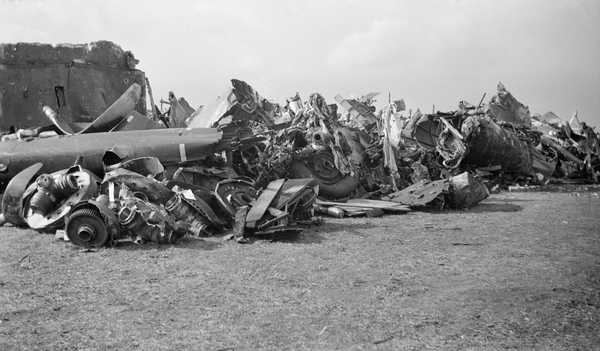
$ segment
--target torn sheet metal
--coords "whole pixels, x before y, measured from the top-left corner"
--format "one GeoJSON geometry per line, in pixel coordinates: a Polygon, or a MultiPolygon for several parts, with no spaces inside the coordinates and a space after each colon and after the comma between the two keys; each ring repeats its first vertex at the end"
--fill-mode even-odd
{"type": "Polygon", "coordinates": [[[254,204],[250,209],[247,215],[246,220],[246,226],[250,228],[255,228],[258,222],[264,215],[279,192],[285,181],[285,179],[278,179],[268,184],[266,188],[261,191],[254,204]]]}
{"type": "MultiPolygon", "coordinates": [[[[186,122],[188,118],[194,111],[189,104],[184,98],[177,99],[173,92],[169,92],[168,101],[165,102],[170,105],[169,106],[168,114],[169,118],[169,126],[173,128],[183,128],[187,126],[186,122]]],[[[162,99],[160,103],[163,103],[162,99]]]]}
{"type": "Polygon", "coordinates": [[[531,116],[528,107],[524,105],[515,98],[513,96],[500,81],[497,87],[497,94],[490,100],[488,108],[488,114],[497,120],[511,123],[517,125],[531,126],[531,116]]]}
{"type": "Polygon", "coordinates": [[[575,133],[579,135],[583,135],[584,134],[583,129],[583,125],[581,121],[579,120],[578,116],[578,112],[576,111],[569,120],[568,124],[571,130],[575,133]]]}
{"type": "Polygon", "coordinates": [[[554,112],[550,111],[541,115],[537,114],[537,115],[532,116],[532,118],[541,122],[557,127],[564,123],[564,121],[557,115],[554,112]]]}
{"type": "Polygon", "coordinates": [[[97,118],[88,126],[80,131],[81,134],[90,133],[105,132],[110,130],[114,127],[129,113],[133,111],[142,94],[142,88],[139,84],[134,83],[114,102],[97,118]]]}
{"type": "MultiPolygon", "coordinates": [[[[314,212],[313,208],[318,195],[319,187],[315,185],[313,179],[299,179],[287,180],[279,179],[270,183],[267,189],[272,189],[270,193],[275,193],[275,189],[279,188],[269,207],[260,220],[257,220],[255,225],[245,226],[251,235],[270,235],[282,232],[288,232],[292,231],[297,232],[302,229],[296,225],[300,222],[312,220],[314,212]],[[279,187],[279,185],[282,181],[284,183],[279,187]]],[[[261,202],[257,201],[252,206],[261,206],[261,202]]]]}
{"type": "Polygon", "coordinates": [[[113,127],[110,131],[112,132],[123,131],[141,130],[156,129],[161,129],[166,127],[164,125],[143,115],[136,111],[131,111],[133,112],[128,113],[122,118],[118,124],[113,127]]]}
{"type": "Polygon", "coordinates": [[[485,184],[468,172],[464,172],[460,174],[446,179],[434,181],[427,181],[423,180],[397,192],[390,194],[386,197],[392,201],[401,203],[412,208],[421,208],[425,207],[434,208],[449,208],[456,209],[469,208],[474,206],[485,199],[489,196],[489,192],[485,184]]]}
{"type": "Polygon", "coordinates": [[[406,205],[412,208],[417,208],[426,206],[430,204],[441,197],[449,191],[450,184],[448,180],[444,179],[445,180],[429,181],[421,181],[399,191],[388,195],[387,198],[391,201],[406,205]]]}
{"type": "Polygon", "coordinates": [[[23,194],[34,178],[42,168],[43,164],[38,162],[26,168],[14,176],[8,183],[3,193],[2,202],[2,212],[6,221],[17,226],[24,226],[26,223],[23,217],[23,194]]]}
{"type": "Polygon", "coordinates": [[[218,124],[222,117],[230,115],[233,107],[237,102],[233,87],[229,87],[219,95],[218,95],[216,100],[206,106],[193,117],[188,124],[188,128],[209,128],[218,124]]]}
{"type": "Polygon", "coordinates": [[[393,111],[392,105],[388,105],[386,109],[382,113],[383,147],[384,161],[384,166],[387,167],[391,174],[392,180],[393,190],[396,191],[398,190],[396,182],[396,178],[399,177],[397,164],[396,159],[395,149],[392,145],[391,138],[391,129],[392,127],[391,122],[393,111]]]}
{"type": "Polygon", "coordinates": [[[133,172],[146,177],[149,176],[155,178],[165,172],[165,168],[158,158],[154,157],[140,157],[113,164],[104,164],[105,168],[105,172],[109,172],[120,168],[126,170],[133,172]]]}
{"type": "Polygon", "coordinates": [[[336,95],[335,98],[336,102],[348,113],[346,120],[355,126],[364,129],[369,130],[377,125],[377,118],[374,114],[372,110],[366,105],[354,99],[344,99],[341,95],[336,95]]]}
{"type": "Polygon", "coordinates": [[[303,196],[306,195],[304,190],[311,189],[312,194],[319,194],[319,187],[317,183],[314,179],[310,178],[299,178],[297,179],[289,179],[285,181],[276,197],[272,203],[273,207],[280,209],[295,203],[303,196]]]}
{"type": "Polygon", "coordinates": [[[449,179],[450,187],[448,197],[448,203],[450,208],[459,209],[470,208],[489,197],[490,193],[485,184],[476,178],[469,172],[464,172],[449,179]]]}
{"type": "Polygon", "coordinates": [[[196,128],[209,127],[213,128],[242,120],[253,120],[263,122],[266,126],[271,127],[275,125],[275,119],[278,111],[278,107],[257,93],[250,85],[243,81],[236,79],[231,79],[231,87],[218,97],[216,101],[202,109],[202,111],[189,122],[188,128],[196,128]]]}
{"type": "Polygon", "coordinates": [[[43,111],[45,115],[56,127],[61,133],[66,135],[102,132],[107,132],[116,127],[126,115],[134,111],[142,93],[142,88],[138,83],[134,83],[99,116],[91,123],[86,125],[70,123],[61,119],[59,114],[49,106],[44,106],[43,111]]]}

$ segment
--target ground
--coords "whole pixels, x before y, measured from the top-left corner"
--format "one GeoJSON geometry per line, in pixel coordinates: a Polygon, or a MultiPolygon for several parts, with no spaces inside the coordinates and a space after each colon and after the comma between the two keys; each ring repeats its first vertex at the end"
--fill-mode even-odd
{"type": "Polygon", "coordinates": [[[87,253],[50,235],[12,228],[0,229],[0,350],[83,350],[87,349],[118,350],[401,350],[446,349],[503,350],[507,349],[582,350],[600,349],[600,199],[597,192],[578,193],[498,193],[471,210],[434,213],[414,212],[403,215],[354,219],[326,219],[324,224],[280,241],[256,241],[246,245],[218,238],[186,240],[173,246],[127,245],[87,253]]]}

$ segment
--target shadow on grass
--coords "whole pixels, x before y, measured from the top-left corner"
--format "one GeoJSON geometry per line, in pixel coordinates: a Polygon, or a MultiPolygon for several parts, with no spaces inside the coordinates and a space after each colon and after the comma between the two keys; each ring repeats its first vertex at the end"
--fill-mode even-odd
{"type": "Polygon", "coordinates": [[[201,238],[183,237],[174,244],[163,244],[151,243],[137,244],[132,241],[121,241],[113,248],[120,250],[156,250],[160,251],[172,248],[192,249],[199,250],[214,250],[222,246],[222,243],[217,241],[205,240],[201,238]]]}
{"type": "Polygon", "coordinates": [[[301,232],[295,233],[291,233],[281,238],[277,238],[273,241],[278,241],[291,243],[310,244],[317,244],[322,242],[326,239],[312,228],[309,229],[301,232]]]}
{"type": "Polygon", "coordinates": [[[501,212],[517,212],[523,210],[522,206],[510,203],[510,202],[503,201],[501,202],[482,202],[471,208],[465,209],[445,209],[441,210],[431,209],[423,209],[419,211],[434,215],[439,214],[466,213],[478,213],[501,212]]]}
{"type": "Polygon", "coordinates": [[[465,210],[465,212],[475,213],[498,212],[517,212],[522,210],[523,208],[522,206],[514,204],[507,202],[483,202],[474,207],[465,210]]]}
{"type": "Polygon", "coordinates": [[[338,219],[334,222],[324,222],[320,225],[311,226],[302,231],[298,232],[293,231],[268,235],[257,236],[250,238],[251,242],[262,240],[267,240],[273,242],[295,243],[302,244],[316,244],[321,243],[328,239],[321,233],[343,232],[347,232],[365,237],[366,234],[361,232],[361,230],[374,228],[373,223],[340,222],[338,219]]]}
{"type": "Polygon", "coordinates": [[[512,198],[489,198],[488,201],[493,202],[531,202],[538,201],[540,200],[530,199],[512,198]]]}
{"type": "Polygon", "coordinates": [[[384,225],[378,225],[377,223],[380,218],[366,218],[362,217],[360,218],[366,221],[362,223],[358,223],[349,219],[344,222],[337,220],[334,222],[326,222],[318,228],[318,232],[333,233],[339,232],[352,234],[360,237],[365,238],[370,235],[364,231],[370,229],[387,227],[384,225]]]}
{"type": "Polygon", "coordinates": [[[357,217],[354,219],[360,219],[366,221],[363,223],[358,223],[350,218],[339,219],[335,219],[335,221],[330,221],[326,218],[326,222],[319,226],[314,228],[317,230],[323,232],[349,231],[353,231],[365,229],[370,229],[378,226],[373,222],[377,222],[379,218],[388,217],[392,214],[388,214],[381,217],[372,218],[364,217],[357,217]]]}
{"type": "Polygon", "coordinates": [[[185,237],[181,239],[175,244],[172,245],[173,247],[178,248],[192,249],[205,250],[215,250],[223,245],[222,238],[221,236],[216,236],[211,240],[206,240],[202,238],[185,237]],[[213,241],[218,240],[220,241],[213,241]]]}
{"type": "Polygon", "coordinates": [[[264,235],[251,236],[248,238],[250,243],[260,241],[281,242],[286,243],[309,244],[317,244],[322,242],[325,238],[318,234],[312,227],[306,229],[302,231],[289,231],[272,234],[264,235]]]}
{"type": "MultiPolygon", "coordinates": [[[[321,233],[344,232],[364,236],[367,234],[360,232],[365,229],[371,229],[378,226],[371,223],[341,222],[337,220],[334,222],[324,222],[320,225],[316,225],[308,227],[301,231],[290,231],[264,235],[249,236],[247,244],[264,241],[304,244],[318,244],[327,239],[321,233]]],[[[142,244],[137,244],[131,241],[120,241],[114,248],[120,250],[156,250],[160,251],[175,248],[205,250],[215,250],[223,245],[223,235],[216,235],[209,240],[205,240],[201,238],[187,237],[183,237],[174,244],[159,244],[150,242],[142,244]]]]}

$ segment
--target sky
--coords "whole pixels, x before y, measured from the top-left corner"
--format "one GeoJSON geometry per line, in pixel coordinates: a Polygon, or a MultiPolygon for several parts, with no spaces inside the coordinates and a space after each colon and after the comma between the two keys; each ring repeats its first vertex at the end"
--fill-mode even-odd
{"type": "Polygon", "coordinates": [[[293,0],[164,1],[86,0],[0,0],[0,42],[85,43],[100,40],[110,40],[133,52],[150,80],[156,100],[172,90],[178,96],[183,96],[194,106],[211,103],[228,85],[228,79],[235,78],[245,80],[266,98],[282,103],[297,92],[306,98],[312,92],[321,92],[331,104],[335,95],[358,96],[374,91],[383,93],[379,99],[386,99],[389,91],[394,99],[404,98],[408,108],[426,110],[456,110],[458,101],[463,99],[476,104],[484,93],[491,98],[499,81],[534,113],[554,112],[566,120],[577,110],[581,120],[600,127],[600,0],[445,0],[404,1],[400,0],[293,0]]]}

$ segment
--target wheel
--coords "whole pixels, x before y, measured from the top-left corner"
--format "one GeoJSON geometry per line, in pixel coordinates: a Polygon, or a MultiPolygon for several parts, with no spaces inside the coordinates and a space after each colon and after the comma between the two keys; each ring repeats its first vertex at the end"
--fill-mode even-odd
{"type": "Polygon", "coordinates": [[[89,248],[95,248],[103,246],[107,243],[109,236],[106,225],[100,213],[96,210],[88,208],[82,208],[74,211],[67,219],[65,228],[67,236],[72,243],[78,246],[89,248]]]}

